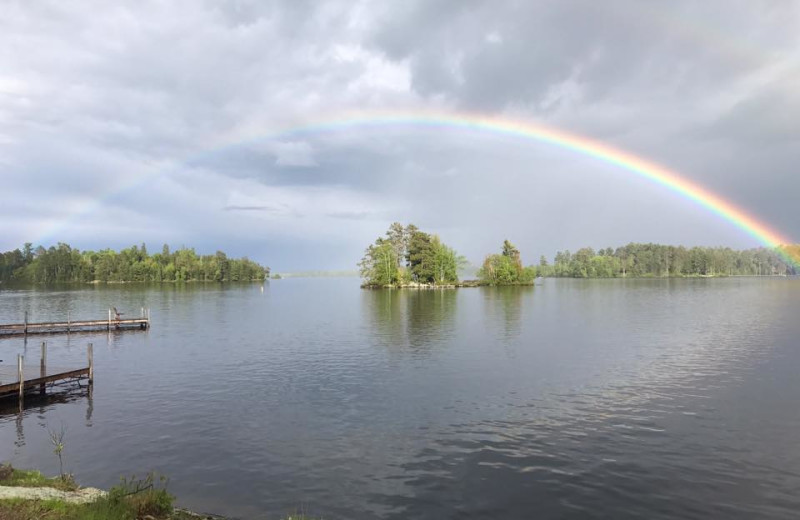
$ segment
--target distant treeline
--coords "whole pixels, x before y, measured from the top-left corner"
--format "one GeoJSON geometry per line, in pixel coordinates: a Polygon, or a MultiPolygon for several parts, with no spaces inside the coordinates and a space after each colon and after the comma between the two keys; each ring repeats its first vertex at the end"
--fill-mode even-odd
{"type": "Polygon", "coordinates": [[[76,282],[118,282],[245,281],[263,280],[269,276],[269,268],[245,258],[237,259],[228,258],[224,252],[218,251],[212,255],[199,255],[191,248],[181,248],[171,252],[168,245],[164,245],[160,253],[149,255],[145,244],[124,249],[118,252],[108,249],[97,251],[81,251],[63,243],[46,249],[40,246],[35,248],[27,242],[23,248],[0,254],[0,281],[13,281],[37,283],[76,282]]]}
{"type": "Polygon", "coordinates": [[[675,277],[757,275],[785,275],[797,274],[796,269],[786,258],[800,258],[800,245],[783,246],[779,249],[758,248],[745,250],[736,250],[720,247],[691,247],[632,243],[615,249],[608,248],[597,251],[591,248],[583,248],[573,253],[566,251],[557,253],[552,265],[542,256],[537,271],[539,276],[587,278],[636,277],[675,277]]]}

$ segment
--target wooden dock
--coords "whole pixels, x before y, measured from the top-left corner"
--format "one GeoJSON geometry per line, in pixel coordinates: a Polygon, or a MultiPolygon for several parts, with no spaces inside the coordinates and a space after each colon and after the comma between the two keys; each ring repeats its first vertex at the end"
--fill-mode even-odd
{"type": "Polygon", "coordinates": [[[93,344],[88,344],[87,355],[88,366],[76,368],[56,368],[47,366],[47,344],[43,342],[41,348],[41,356],[39,366],[26,366],[23,355],[17,355],[17,367],[0,365],[0,399],[17,397],[21,404],[26,392],[38,391],[40,395],[46,394],[47,388],[70,383],[79,383],[83,380],[87,380],[89,385],[93,384],[94,375],[93,352],[93,344]]]}
{"type": "Polygon", "coordinates": [[[68,315],[67,321],[55,322],[49,322],[29,323],[27,311],[23,323],[5,324],[0,324],[0,337],[39,334],[54,334],[61,333],[122,330],[146,330],[150,328],[150,309],[142,308],[140,317],[123,319],[119,318],[109,308],[107,318],[101,319],[72,321],[68,315]]]}

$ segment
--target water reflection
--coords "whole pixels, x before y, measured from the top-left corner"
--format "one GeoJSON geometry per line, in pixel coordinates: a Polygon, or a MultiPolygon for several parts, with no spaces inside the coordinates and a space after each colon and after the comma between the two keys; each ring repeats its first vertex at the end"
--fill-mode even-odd
{"type": "Polygon", "coordinates": [[[427,351],[433,343],[440,342],[444,339],[452,337],[455,329],[454,317],[457,303],[458,291],[450,289],[434,290],[364,290],[362,296],[362,304],[369,316],[371,322],[378,333],[374,336],[388,346],[403,346],[415,351],[427,351]]]}
{"type": "MultiPolygon", "coordinates": [[[[90,393],[67,404],[48,401],[37,408],[32,395],[22,416],[14,408],[0,418],[0,459],[45,469],[54,461],[45,431],[62,422],[70,427],[71,470],[98,488],[113,485],[118,474],[158,470],[170,475],[172,489],[185,506],[241,518],[278,517],[301,506],[318,516],[341,518],[591,518],[796,518],[800,462],[793,432],[800,430],[797,413],[800,322],[794,318],[800,303],[797,281],[732,279],[715,281],[549,280],[541,287],[431,291],[362,291],[353,280],[296,280],[239,289],[167,286],[148,293],[115,287],[52,294],[54,299],[71,298],[81,315],[91,315],[111,301],[130,311],[148,299],[157,322],[149,332],[48,339],[53,366],[85,360],[85,343],[94,342],[98,371],[97,416],[90,393]]],[[[0,291],[0,316],[17,314],[19,294],[0,291]]],[[[23,339],[0,341],[4,358],[23,351],[23,339]]],[[[30,338],[29,357],[38,360],[40,340],[30,338]]]]}
{"type": "Polygon", "coordinates": [[[487,287],[481,289],[483,308],[483,313],[487,330],[493,331],[496,335],[505,340],[517,338],[521,334],[522,320],[523,298],[532,296],[535,288],[531,286],[509,286],[507,287],[487,287]]]}
{"type": "Polygon", "coordinates": [[[92,422],[94,407],[93,392],[92,385],[77,386],[61,392],[45,394],[30,393],[25,395],[24,401],[20,401],[14,397],[6,397],[0,400],[0,423],[9,418],[14,417],[16,433],[15,446],[19,448],[25,446],[24,426],[24,418],[29,415],[35,413],[40,417],[44,416],[55,407],[69,403],[75,403],[85,399],[86,407],[84,424],[87,428],[92,426],[92,422]]]}

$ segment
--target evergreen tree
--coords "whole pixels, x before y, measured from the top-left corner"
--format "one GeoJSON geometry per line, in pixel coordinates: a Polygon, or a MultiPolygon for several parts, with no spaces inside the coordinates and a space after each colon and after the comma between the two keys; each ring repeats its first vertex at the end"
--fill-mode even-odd
{"type": "MultiPolygon", "coordinates": [[[[493,285],[504,285],[527,284],[532,283],[536,275],[536,271],[535,266],[523,267],[519,250],[507,240],[505,240],[501,250],[501,254],[488,255],[478,272],[478,276],[482,283],[493,285]]],[[[539,260],[546,265],[546,259],[543,257],[539,260]]]]}
{"type": "Polygon", "coordinates": [[[453,249],[443,244],[439,238],[419,230],[416,226],[410,224],[404,228],[400,223],[393,223],[386,233],[386,238],[378,238],[375,243],[367,248],[364,256],[359,263],[360,271],[365,286],[383,286],[415,282],[423,284],[450,284],[458,281],[457,275],[458,267],[464,261],[453,249]],[[394,263],[390,267],[389,260],[390,256],[394,263]]]}

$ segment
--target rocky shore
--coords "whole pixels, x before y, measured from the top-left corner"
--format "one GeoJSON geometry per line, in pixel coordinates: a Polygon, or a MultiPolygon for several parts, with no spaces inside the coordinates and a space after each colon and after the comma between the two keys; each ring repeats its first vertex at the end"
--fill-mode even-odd
{"type": "Polygon", "coordinates": [[[7,486],[0,485],[0,500],[16,499],[27,500],[55,500],[77,504],[81,504],[93,502],[99,498],[106,496],[108,492],[95,488],[88,487],[73,491],[65,491],[49,487],[29,487],[7,486]]]}

